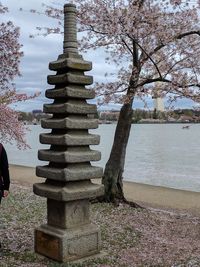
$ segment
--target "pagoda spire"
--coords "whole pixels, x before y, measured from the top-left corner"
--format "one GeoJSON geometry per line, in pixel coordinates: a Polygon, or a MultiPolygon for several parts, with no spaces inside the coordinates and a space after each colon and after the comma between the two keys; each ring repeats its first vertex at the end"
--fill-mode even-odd
{"type": "Polygon", "coordinates": [[[77,20],[76,15],[77,11],[76,10],[76,6],[73,4],[65,4],[64,7],[64,35],[63,52],[66,53],[70,52],[74,53],[78,53],[77,31],[77,20]]]}

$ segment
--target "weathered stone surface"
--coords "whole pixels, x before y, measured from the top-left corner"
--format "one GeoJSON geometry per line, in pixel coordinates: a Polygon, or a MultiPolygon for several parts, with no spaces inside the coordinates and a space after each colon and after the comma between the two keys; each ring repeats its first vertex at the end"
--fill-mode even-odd
{"type": "Polygon", "coordinates": [[[49,84],[60,84],[69,83],[74,84],[87,85],[91,85],[93,82],[93,78],[92,76],[84,75],[69,73],[64,73],[66,74],[54,75],[48,75],[47,80],[49,84]]]}
{"type": "Polygon", "coordinates": [[[44,104],[44,112],[52,114],[51,118],[42,120],[41,127],[52,130],[51,133],[44,133],[40,135],[40,143],[51,145],[49,149],[39,150],[38,155],[38,159],[50,162],[45,166],[38,166],[36,169],[36,175],[47,179],[44,183],[34,184],[33,189],[35,194],[47,198],[47,225],[43,225],[35,230],[35,251],[43,255],[58,261],[64,262],[78,259],[99,253],[100,247],[100,234],[96,226],[90,224],[89,215],[89,199],[100,196],[104,193],[104,189],[103,185],[92,184],[91,179],[102,177],[103,169],[99,167],[92,166],[90,162],[100,160],[101,154],[99,151],[91,150],[89,146],[99,144],[100,139],[98,135],[89,134],[89,129],[94,129],[98,127],[98,120],[90,117],[97,112],[96,105],[88,104],[86,100],[94,98],[95,94],[93,90],[87,90],[84,86],[92,84],[93,78],[84,74],[84,71],[89,71],[92,67],[91,62],[85,61],[82,56],[78,53],[76,22],[76,7],[72,4],[67,4],[64,8],[64,28],[64,53],[59,56],[57,60],[49,64],[49,69],[57,71],[57,75],[48,75],[48,83],[56,86],[46,91],[46,97],[54,100],[53,104],[44,104]]]}
{"type": "Polygon", "coordinates": [[[93,90],[85,89],[84,87],[71,85],[70,87],[68,86],[63,88],[55,89],[50,89],[46,90],[46,97],[51,99],[58,98],[68,98],[85,99],[93,99],[95,96],[95,91],[93,90]]]}
{"type": "Polygon", "coordinates": [[[40,135],[40,143],[45,144],[64,145],[71,146],[75,146],[94,145],[98,145],[100,141],[100,137],[99,135],[89,134],[83,134],[82,132],[78,132],[76,133],[58,134],[47,133],[41,134],[40,135]]]}
{"type": "Polygon", "coordinates": [[[84,103],[80,101],[76,100],[72,100],[65,103],[53,104],[45,104],[44,107],[43,111],[46,113],[62,113],[79,114],[95,114],[97,113],[97,109],[96,105],[84,103]]]}
{"type": "Polygon", "coordinates": [[[56,61],[50,63],[49,65],[49,69],[51,70],[58,71],[58,70],[67,68],[72,69],[86,71],[90,71],[92,68],[92,64],[91,62],[80,59],[74,58],[61,58],[56,61]]]}
{"type": "Polygon", "coordinates": [[[92,161],[97,161],[101,159],[101,153],[98,151],[90,150],[86,148],[85,151],[64,151],[44,150],[39,150],[38,154],[38,158],[39,160],[56,162],[67,163],[78,163],[92,161]]]}
{"type": "Polygon", "coordinates": [[[69,181],[86,180],[90,179],[101,178],[103,174],[103,170],[101,167],[97,167],[89,165],[90,164],[85,165],[81,164],[71,164],[66,168],[54,168],[47,166],[37,166],[36,171],[36,175],[40,177],[44,177],[50,179],[58,181],[69,181]]]}
{"type": "Polygon", "coordinates": [[[76,7],[72,4],[68,4],[64,6],[64,15],[67,11],[68,16],[64,16],[64,43],[63,41],[64,49],[64,53],[66,53],[71,52],[75,54],[78,53],[77,33],[76,26],[76,7]]]}
{"type": "Polygon", "coordinates": [[[48,199],[47,202],[47,208],[48,212],[47,216],[48,224],[49,225],[66,229],[73,228],[77,226],[80,226],[85,225],[90,223],[89,216],[89,208],[90,204],[88,199],[84,200],[73,201],[67,202],[63,202],[50,199],[48,199]]]}
{"type": "Polygon", "coordinates": [[[104,189],[103,185],[99,185],[91,183],[88,179],[88,181],[81,181],[65,183],[67,184],[65,186],[61,185],[55,185],[57,186],[47,183],[38,183],[34,184],[33,189],[35,194],[44,197],[52,199],[59,201],[64,201],[64,202],[83,199],[90,199],[95,197],[100,196],[104,193],[104,189]]]}
{"type": "Polygon", "coordinates": [[[97,227],[92,224],[87,224],[89,225],[82,226],[78,228],[66,230],[59,229],[55,227],[48,225],[43,225],[35,230],[35,248],[36,252],[61,262],[72,261],[78,259],[98,253],[100,249],[99,245],[101,241],[100,233],[97,227]]]}
{"type": "Polygon", "coordinates": [[[55,118],[49,119],[42,119],[41,121],[41,125],[43,128],[50,129],[94,129],[98,128],[98,121],[97,119],[81,118],[76,117],[78,118],[66,117],[68,118],[58,119],[53,119],[55,118]]]}

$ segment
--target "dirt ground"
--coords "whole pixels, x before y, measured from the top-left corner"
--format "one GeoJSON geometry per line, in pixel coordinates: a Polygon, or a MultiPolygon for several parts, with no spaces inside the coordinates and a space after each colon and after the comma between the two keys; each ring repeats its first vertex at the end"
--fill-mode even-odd
{"type": "MultiPolygon", "coordinates": [[[[132,201],[137,202],[143,205],[149,205],[156,208],[169,208],[185,210],[189,210],[196,213],[200,213],[200,193],[188,191],[162,187],[142,184],[131,182],[124,182],[124,189],[125,195],[128,200],[132,201]]],[[[20,183],[21,184],[28,184],[30,185],[34,183],[40,182],[44,182],[45,179],[37,177],[35,173],[35,168],[28,167],[15,165],[10,165],[11,179],[20,183]]],[[[101,183],[100,179],[99,180],[95,180],[92,182],[101,183]]]]}

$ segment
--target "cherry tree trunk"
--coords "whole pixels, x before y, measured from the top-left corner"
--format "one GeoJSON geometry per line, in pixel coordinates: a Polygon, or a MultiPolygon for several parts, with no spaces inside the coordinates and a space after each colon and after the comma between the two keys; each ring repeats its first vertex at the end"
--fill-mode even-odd
{"type": "Polygon", "coordinates": [[[132,105],[133,99],[130,103],[126,103],[122,106],[119,117],[117,125],[113,144],[109,159],[106,165],[102,182],[105,187],[105,201],[110,202],[114,202],[122,200],[125,200],[123,190],[123,185],[122,183],[123,177],[122,177],[124,169],[126,150],[127,145],[130,133],[132,118],[133,111],[132,110],[132,105]]]}

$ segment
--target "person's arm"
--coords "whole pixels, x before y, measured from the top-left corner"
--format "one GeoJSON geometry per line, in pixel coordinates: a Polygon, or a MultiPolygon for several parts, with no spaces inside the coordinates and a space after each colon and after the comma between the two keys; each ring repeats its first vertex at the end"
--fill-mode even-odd
{"type": "Polygon", "coordinates": [[[1,170],[3,179],[4,187],[4,197],[7,197],[9,191],[10,183],[9,167],[8,162],[7,154],[4,148],[5,147],[2,147],[1,160],[1,170]]]}

